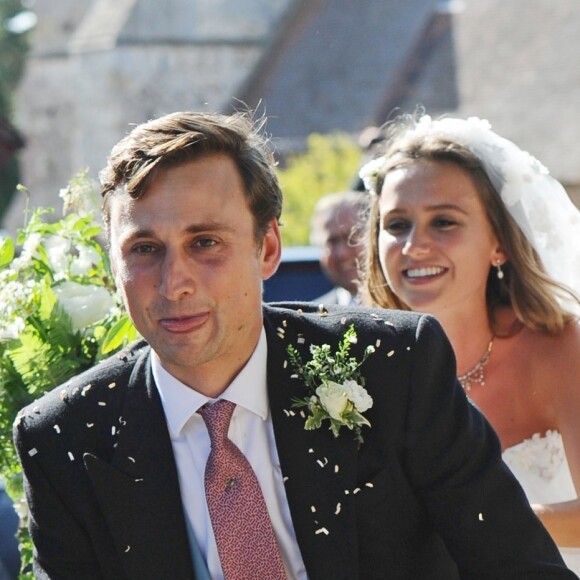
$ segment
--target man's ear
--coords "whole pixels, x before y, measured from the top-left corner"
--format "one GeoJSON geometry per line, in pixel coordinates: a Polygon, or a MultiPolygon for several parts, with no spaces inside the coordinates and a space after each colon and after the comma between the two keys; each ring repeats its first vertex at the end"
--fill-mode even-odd
{"type": "Polygon", "coordinates": [[[279,225],[276,219],[272,219],[262,241],[262,245],[260,253],[262,279],[265,280],[271,277],[276,271],[281,259],[281,251],[282,245],[279,225]]]}

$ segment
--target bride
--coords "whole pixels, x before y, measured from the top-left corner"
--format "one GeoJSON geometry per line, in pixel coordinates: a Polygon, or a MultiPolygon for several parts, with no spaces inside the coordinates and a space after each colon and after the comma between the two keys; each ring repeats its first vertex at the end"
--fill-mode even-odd
{"type": "Polygon", "coordinates": [[[537,160],[494,132],[485,120],[402,116],[386,126],[385,152],[361,168],[361,176],[372,196],[363,292],[369,304],[386,308],[400,308],[432,313],[441,322],[455,350],[459,379],[466,393],[490,421],[501,441],[504,460],[516,475],[539,517],[555,540],[568,566],[580,575],[580,355],[580,304],[577,292],[580,287],[580,215],[561,186],[537,160]]]}

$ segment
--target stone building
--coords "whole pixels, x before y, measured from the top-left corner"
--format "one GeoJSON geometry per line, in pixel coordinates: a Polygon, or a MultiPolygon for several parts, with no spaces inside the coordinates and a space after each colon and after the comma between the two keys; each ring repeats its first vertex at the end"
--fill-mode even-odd
{"type": "Polygon", "coordinates": [[[433,116],[447,114],[462,117],[477,116],[489,120],[496,131],[540,159],[564,185],[580,208],[580,68],[577,63],[580,52],[580,10],[577,0],[387,0],[313,0],[301,3],[252,73],[238,96],[251,106],[262,100],[272,118],[269,127],[276,137],[299,142],[310,132],[328,132],[338,128],[356,135],[367,125],[381,125],[396,109],[412,112],[419,103],[433,116]]]}
{"type": "MultiPolygon", "coordinates": [[[[464,117],[473,115],[489,119],[495,130],[538,157],[564,185],[580,206],[580,68],[576,65],[580,47],[580,10],[574,0],[303,0],[35,0],[38,25],[33,35],[33,51],[19,92],[16,124],[28,143],[22,155],[23,179],[35,205],[59,205],[57,193],[79,169],[88,168],[94,177],[105,162],[110,146],[126,133],[130,125],[178,109],[229,110],[243,103],[260,108],[270,117],[268,127],[281,151],[299,149],[309,133],[348,132],[355,140],[367,126],[382,124],[396,107],[411,111],[420,103],[433,115],[447,113],[464,117]]],[[[15,203],[6,219],[6,227],[11,229],[21,210],[15,203]]]]}
{"type": "MultiPolygon", "coordinates": [[[[237,88],[256,64],[291,0],[144,0],[36,0],[33,9],[38,17],[38,24],[32,35],[32,51],[17,97],[16,124],[26,137],[27,145],[21,157],[23,182],[30,191],[31,203],[36,206],[60,206],[59,189],[65,186],[72,175],[86,167],[94,177],[103,165],[112,145],[127,133],[132,125],[175,110],[192,109],[214,111],[222,109],[234,100],[237,88]]],[[[12,231],[21,221],[23,199],[17,199],[5,219],[5,228],[12,231]]]]}

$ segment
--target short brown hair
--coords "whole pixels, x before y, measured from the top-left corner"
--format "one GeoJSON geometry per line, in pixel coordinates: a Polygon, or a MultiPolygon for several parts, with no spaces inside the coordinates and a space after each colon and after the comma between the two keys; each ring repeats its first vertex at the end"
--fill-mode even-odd
{"type": "Polygon", "coordinates": [[[232,158],[241,175],[249,208],[254,218],[254,230],[257,241],[261,241],[272,219],[279,220],[282,209],[282,194],[275,170],[275,162],[269,139],[262,134],[265,118],[255,120],[249,112],[237,112],[230,115],[196,112],[175,112],[137,126],[112,149],[107,165],[100,173],[103,217],[108,236],[110,221],[110,201],[111,196],[127,194],[136,200],[145,195],[149,184],[156,170],[184,163],[210,153],[222,153],[232,158]]]}

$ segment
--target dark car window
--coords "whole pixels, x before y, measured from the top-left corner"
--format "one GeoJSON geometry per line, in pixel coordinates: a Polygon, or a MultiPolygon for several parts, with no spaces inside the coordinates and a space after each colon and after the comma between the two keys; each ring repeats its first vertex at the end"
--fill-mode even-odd
{"type": "Polygon", "coordinates": [[[318,297],[332,289],[332,285],[321,270],[319,259],[319,252],[318,248],[308,246],[283,248],[282,259],[279,267],[274,276],[264,282],[264,301],[271,302],[294,300],[308,301],[318,297]]]}

